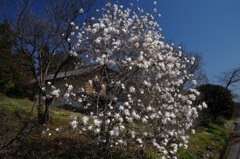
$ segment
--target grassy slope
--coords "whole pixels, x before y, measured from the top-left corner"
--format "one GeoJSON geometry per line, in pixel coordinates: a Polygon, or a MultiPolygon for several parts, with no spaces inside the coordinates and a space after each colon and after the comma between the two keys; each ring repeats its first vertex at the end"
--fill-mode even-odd
{"type": "MultiPolygon", "coordinates": [[[[0,147],[10,142],[17,136],[17,140],[13,140],[11,144],[0,150],[0,157],[7,158],[80,158],[92,158],[95,151],[94,145],[92,145],[83,137],[68,127],[69,120],[71,115],[81,116],[81,114],[71,112],[56,108],[51,108],[51,114],[52,118],[51,125],[46,126],[46,127],[37,125],[36,116],[36,108],[31,106],[33,106],[34,103],[26,99],[17,99],[5,98],[0,100],[0,126],[0,139],[0,147]],[[55,128],[60,128],[60,132],[55,131],[55,128]],[[32,108],[35,110],[31,114],[32,108]],[[45,131],[47,128],[51,131],[45,131]],[[32,119],[27,123],[28,119],[32,119]],[[25,130],[21,128],[26,127],[25,130]],[[1,155],[5,154],[5,156],[1,156],[1,155]],[[19,136],[17,135],[21,132],[19,136]]],[[[187,150],[180,149],[178,153],[179,158],[184,159],[189,159],[202,158],[208,155],[210,158],[217,159],[221,151],[223,151],[225,143],[229,135],[229,131],[223,126],[211,123],[209,127],[199,127],[194,135],[191,135],[191,138],[189,142],[189,149],[187,150]]],[[[149,159],[157,157],[154,153],[148,152],[149,159]]],[[[117,158],[121,158],[119,154],[117,158]]]]}
{"type": "Polygon", "coordinates": [[[225,149],[226,144],[230,135],[230,132],[227,125],[231,125],[231,121],[226,121],[224,120],[220,122],[222,123],[210,123],[208,127],[201,126],[197,128],[196,133],[196,134],[191,135],[189,142],[189,146],[188,150],[186,150],[180,149],[178,153],[179,158],[184,159],[200,159],[204,158],[217,159],[222,155],[225,149]]]}
{"type": "Polygon", "coordinates": [[[68,126],[69,121],[71,115],[75,115],[80,116],[80,114],[75,113],[55,108],[51,108],[51,114],[52,118],[51,125],[43,126],[37,124],[36,115],[36,107],[31,114],[34,103],[26,99],[17,99],[5,98],[0,100],[0,158],[74,158],[75,155],[81,155],[86,152],[81,151],[75,152],[77,150],[81,149],[83,140],[74,132],[66,131],[70,129],[68,126]],[[54,130],[56,128],[60,128],[61,133],[54,130]],[[51,136],[48,134],[51,133],[51,136]],[[45,130],[49,129],[49,131],[45,130]]]}

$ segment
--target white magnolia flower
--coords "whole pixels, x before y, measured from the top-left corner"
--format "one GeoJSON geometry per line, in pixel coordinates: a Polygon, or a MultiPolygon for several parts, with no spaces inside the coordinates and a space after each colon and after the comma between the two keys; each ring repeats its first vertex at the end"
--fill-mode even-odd
{"type": "Polygon", "coordinates": [[[193,135],[194,133],[195,135],[195,130],[194,129],[191,130],[193,135]]]}
{"type": "Polygon", "coordinates": [[[114,131],[112,129],[110,132],[109,130],[109,133],[112,137],[114,135],[114,131]]]}
{"type": "Polygon", "coordinates": [[[141,144],[143,143],[143,142],[141,138],[137,138],[136,141],[141,144]]]}
{"type": "Polygon", "coordinates": [[[135,91],[135,89],[132,85],[129,89],[131,93],[134,93],[135,91]]]}
{"type": "Polygon", "coordinates": [[[117,112],[114,116],[115,119],[118,120],[120,116],[119,112],[118,114],[117,112]]]}
{"type": "Polygon", "coordinates": [[[55,89],[57,90],[53,90],[51,93],[52,96],[59,97],[60,95],[60,89],[55,89]]]}
{"type": "Polygon", "coordinates": [[[204,101],[202,104],[203,108],[207,108],[208,107],[206,103],[204,101]]]}
{"type": "Polygon", "coordinates": [[[94,119],[94,121],[93,121],[95,126],[100,127],[100,126],[102,122],[103,121],[97,120],[99,119],[94,119]]]}
{"type": "Polygon", "coordinates": [[[101,131],[100,130],[99,128],[96,128],[94,132],[97,134],[101,131]]]}
{"type": "Polygon", "coordinates": [[[84,125],[87,125],[89,120],[89,117],[85,116],[83,118],[82,116],[82,121],[84,125]]]}
{"type": "Polygon", "coordinates": [[[77,120],[73,120],[70,122],[70,126],[74,129],[77,128],[78,124],[78,121],[77,120]]]}
{"type": "Polygon", "coordinates": [[[83,13],[84,11],[84,9],[82,7],[80,10],[79,8],[79,13],[83,13]]]}
{"type": "Polygon", "coordinates": [[[194,85],[198,84],[197,83],[197,81],[196,80],[192,80],[191,84],[192,83],[194,85]]]}

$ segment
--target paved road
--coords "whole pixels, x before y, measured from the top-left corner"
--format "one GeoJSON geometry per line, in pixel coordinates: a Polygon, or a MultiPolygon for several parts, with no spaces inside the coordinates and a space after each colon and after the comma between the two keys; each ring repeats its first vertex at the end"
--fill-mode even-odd
{"type": "Polygon", "coordinates": [[[235,122],[235,128],[233,136],[234,136],[233,141],[233,143],[231,147],[230,148],[229,153],[227,159],[240,159],[240,116],[235,122]]]}

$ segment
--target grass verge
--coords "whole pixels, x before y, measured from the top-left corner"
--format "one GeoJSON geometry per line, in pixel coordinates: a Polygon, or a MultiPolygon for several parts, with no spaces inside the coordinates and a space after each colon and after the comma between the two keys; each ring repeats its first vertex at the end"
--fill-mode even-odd
{"type": "Polygon", "coordinates": [[[230,134],[230,131],[228,127],[231,123],[231,121],[226,120],[222,120],[221,122],[216,123],[212,122],[207,126],[201,126],[197,128],[196,133],[191,135],[190,138],[189,143],[189,147],[187,150],[181,149],[179,149],[178,154],[178,158],[183,159],[199,159],[206,158],[215,159],[219,159],[225,150],[230,134]]]}

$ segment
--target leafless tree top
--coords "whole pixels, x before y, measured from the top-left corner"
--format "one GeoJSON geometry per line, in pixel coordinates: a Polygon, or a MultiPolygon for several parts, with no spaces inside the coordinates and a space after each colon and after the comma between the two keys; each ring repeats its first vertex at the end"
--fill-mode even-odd
{"type": "Polygon", "coordinates": [[[231,86],[235,87],[236,84],[240,82],[240,66],[238,67],[237,67],[228,71],[226,71],[221,74],[217,77],[219,81],[220,82],[227,88],[229,88],[231,86]]]}

